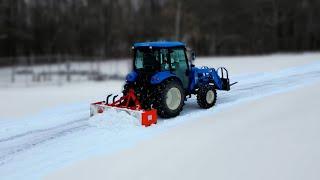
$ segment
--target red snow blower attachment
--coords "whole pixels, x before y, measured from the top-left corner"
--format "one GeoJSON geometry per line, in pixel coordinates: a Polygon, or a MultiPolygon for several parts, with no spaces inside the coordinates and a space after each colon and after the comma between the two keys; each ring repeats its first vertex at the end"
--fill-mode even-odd
{"type": "Polygon", "coordinates": [[[113,109],[117,111],[124,111],[140,120],[140,124],[147,127],[153,124],[157,124],[157,110],[153,109],[149,110],[143,110],[139,101],[137,98],[133,89],[129,89],[128,93],[119,99],[117,101],[116,99],[119,95],[115,95],[111,103],[109,103],[109,99],[112,95],[113,94],[108,95],[106,99],[106,101],[96,102],[97,103],[92,103],[90,107],[90,115],[91,117],[97,114],[105,112],[108,109],[113,109]]]}

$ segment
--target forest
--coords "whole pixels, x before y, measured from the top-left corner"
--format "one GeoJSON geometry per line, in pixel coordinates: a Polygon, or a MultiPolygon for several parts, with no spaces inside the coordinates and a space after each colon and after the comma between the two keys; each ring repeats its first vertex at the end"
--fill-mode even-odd
{"type": "Polygon", "coordinates": [[[317,51],[320,47],[320,0],[203,0],[199,1],[193,0],[54,0],[0,0],[0,57],[21,57],[62,56],[85,57],[117,58],[130,56],[130,48],[133,42],[164,40],[176,40],[185,42],[188,46],[196,51],[197,55],[205,56],[261,54],[283,52],[317,51]]]}

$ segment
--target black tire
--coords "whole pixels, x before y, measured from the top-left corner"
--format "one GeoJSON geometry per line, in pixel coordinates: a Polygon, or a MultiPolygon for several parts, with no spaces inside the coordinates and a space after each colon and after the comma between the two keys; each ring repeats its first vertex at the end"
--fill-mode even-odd
{"type": "Polygon", "coordinates": [[[197,102],[200,107],[204,109],[207,109],[213,107],[215,105],[217,98],[217,94],[215,89],[213,85],[206,84],[199,87],[197,94],[197,102]],[[208,95],[209,97],[206,96],[208,95]],[[211,94],[208,94],[209,93],[211,94]]]}
{"type": "Polygon", "coordinates": [[[181,84],[178,80],[172,79],[165,81],[158,86],[158,93],[155,104],[154,105],[157,110],[159,116],[163,118],[169,118],[174,117],[179,115],[183,108],[184,104],[185,96],[184,91],[181,84]],[[176,103],[175,100],[169,100],[167,101],[167,98],[173,98],[173,97],[172,93],[178,95],[175,97],[179,98],[179,92],[181,97],[176,103]],[[167,102],[172,102],[172,103],[167,104],[167,102]],[[172,97],[167,97],[170,96],[172,97]]]}

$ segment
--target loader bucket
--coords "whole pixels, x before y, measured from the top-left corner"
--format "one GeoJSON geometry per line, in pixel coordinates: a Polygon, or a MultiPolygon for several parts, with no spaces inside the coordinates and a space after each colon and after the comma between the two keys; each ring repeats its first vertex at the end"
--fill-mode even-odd
{"type": "MultiPolygon", "coordinates": [[[[113,102],[108,104],[108,100],[106,101],[97,102],[90,105],[90,115],[91,117],[97,114],[102,113],[103,113],[109,109],[112,109],[118,111],[123,111],[136,118],[140,121],[139,123],[144,126],[147,127],[157,123],[157,110],[153,109],[149,110],[145,110],[141,109],[140,103],[136,97],[134,91],[130,89],[127,95],[120,98],[119,100],[115,101],[115,98],[113,98],[113,102]]],[[[109,99],[109,95],[107,99],[109,99]]]]}

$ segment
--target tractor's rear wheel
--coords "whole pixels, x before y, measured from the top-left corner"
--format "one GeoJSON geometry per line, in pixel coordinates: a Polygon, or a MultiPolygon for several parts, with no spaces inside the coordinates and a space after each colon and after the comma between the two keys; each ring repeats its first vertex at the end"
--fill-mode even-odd
{"type": "Polygon", "coordinates": [[[158,89],[159,91],[156,99],[157,99],[155,103],[155,107],[157,110],[159,116],[163,118],[169,118],[177,116],[182,110],[183,109],[185,96],[184,91],[180,82],[176,80],[172,79],[164,82],[160,84],[158,89]]]}
{"type": "Polygon", "coordinates": [[[197,102],[200,107],[204,109],[207,109],[213,107],[215,105],[217,98],[217,94],[215,89],[213,85],[206,84],[199,87],[197,94],[197,102]]]}

